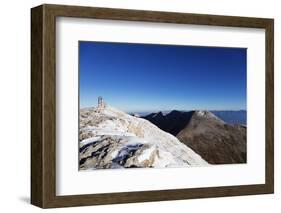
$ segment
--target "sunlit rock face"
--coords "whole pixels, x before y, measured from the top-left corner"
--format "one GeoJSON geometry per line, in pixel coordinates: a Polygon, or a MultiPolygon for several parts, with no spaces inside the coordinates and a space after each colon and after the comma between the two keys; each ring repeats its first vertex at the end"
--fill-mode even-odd
{"type": "Polygon", "coordinates": [[[234,125],[228,124],[223,121],[210,112],[206,111],[199,111],[194,113],[190,121],[185,128],[180,131],[176,136],[179,140],[194,150],[199,154],[207,161],[212,164],[225,164],[242,163],[246,163],[247,158],[246,151],[246,127],[241,125],[234,125]]]}

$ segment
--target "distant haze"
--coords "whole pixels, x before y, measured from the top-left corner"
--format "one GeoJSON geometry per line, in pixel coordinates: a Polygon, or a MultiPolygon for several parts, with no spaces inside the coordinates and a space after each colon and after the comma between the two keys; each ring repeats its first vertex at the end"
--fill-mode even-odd
{"type": "Polygon", "coordinates": [[[107,42],[93,42],[79,41],[79,62],[80,108],[95,106],[97,105],[97,97],[102,96],[105,102],[114,107],[127,112],[153,112],[157,111],[205,109],[206,110],[239,110],[246,109],[246,66],[247,50],[244,48],[231,48],[187,46],[144,44],[114,43],[107,42]]]}

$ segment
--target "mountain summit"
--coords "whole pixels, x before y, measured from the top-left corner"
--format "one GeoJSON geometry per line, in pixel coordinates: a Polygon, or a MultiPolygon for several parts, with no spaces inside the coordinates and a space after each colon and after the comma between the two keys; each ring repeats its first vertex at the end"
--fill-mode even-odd
{"type": "Polygon", "coordinates": [[[214,164],[244,163],[246,162],[246,127],[239,125],[232,125],[225,122],[209,111],[201,111],[203,110],[195,111],[183,112],[175,110],[166,115],[156,119],[151,115],[143,117],[153,123],[163,130],[172,134],[178,138],[184,144],[191,148],[209,163],[214,164]]]}
{"type": "MultiPolygon", "coordinates": [[[[156,168],[171,167],[183,167],[208,165],[208,163],[199,155],[186,145],[182,143],[174,136],[162,130],[147,120],[129,115],[106,104],[102,104],[102,107],[82,109],[80,111],[80,165],[81,170],[93,169],[112,168],[152,167],[156,168]]],[[[161,112],[156,118],[164,115],[161,112]]]]}

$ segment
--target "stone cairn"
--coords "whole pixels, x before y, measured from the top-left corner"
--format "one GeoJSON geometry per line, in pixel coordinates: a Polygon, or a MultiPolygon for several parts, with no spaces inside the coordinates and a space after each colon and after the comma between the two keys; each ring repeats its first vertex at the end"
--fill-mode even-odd
{"type": "Polygon", "coordinates": [[[100,111],[104,109],[105,107],[105,102],[104,102],[102,97],[100,95],[98,98],[98,102],[97,111],[100,111]]]}

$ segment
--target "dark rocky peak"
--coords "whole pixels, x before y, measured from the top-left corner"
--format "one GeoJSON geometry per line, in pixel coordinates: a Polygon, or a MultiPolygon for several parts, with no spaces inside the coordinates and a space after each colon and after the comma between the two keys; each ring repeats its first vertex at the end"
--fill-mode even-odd
{"type": "Polygon", "coordinates": [[[183,111],[174,110],[164,116],[162,112],[157,113],[160,114],[158,115],[156,113],[143,117],[144,118],[148,120],[157,126],[161,129],[167,132],[176,136],[189,122],[194,112],[195,111],[191,111],[187,112],[183,111]]]}
{"type": "Polygon", "coordinates": [[[164,116],[162,112],[160,110],[158,113],[154,113],[153,117],[163,117],[164,116]]]}

